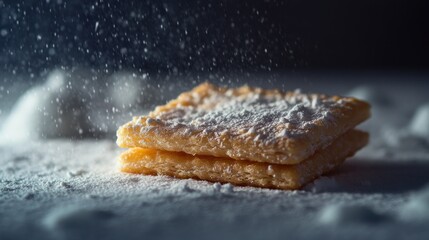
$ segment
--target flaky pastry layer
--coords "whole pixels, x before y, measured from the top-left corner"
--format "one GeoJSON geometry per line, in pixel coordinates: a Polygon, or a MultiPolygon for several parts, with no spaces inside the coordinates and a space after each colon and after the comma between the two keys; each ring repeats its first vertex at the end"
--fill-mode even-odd
{"type": "Polygon", "coordinates": [[[233,184],[268,188],[289,189],[298,189],[307,183],[338,166],[347,158],[355,154],[355,152],[367,144],[368,140],[368,134],[357,130],[351,130],[341,136],[326,148],[315,153],[314,155],[302,162],[294,165],[287,165],[271,164],[256,162],[235,160],[230,158],[206,156],[195,156],[183,153],[141,148],[133,148],[128,150],[121,154],[118,161],[119,169],[124,172],[152,175],[166,175],[181,178],[191,178],[205,180],[215,182],[232,183],[233,184]]]}
{"type": "Polygon", "coordinates": [[[353,98],[315,94],[304,94],[297,92],[281,92],[277,90],[266,90],[245,86],[233,89],[224,88],[205,83],[198,86],[191,91],[183,93],[176,99],[163,106],[159,106],[147,116],[136,117],[130,122],[120,127],[117,133],[117,143],[120,147],[127,148],[140,147],[170,151],[183,152],[194,155],[205,155],[278,164],[296,164],[308,158],[318,150],[328,146],[335,139],[368,118],[370,114],[370,104],[353,98]]]}

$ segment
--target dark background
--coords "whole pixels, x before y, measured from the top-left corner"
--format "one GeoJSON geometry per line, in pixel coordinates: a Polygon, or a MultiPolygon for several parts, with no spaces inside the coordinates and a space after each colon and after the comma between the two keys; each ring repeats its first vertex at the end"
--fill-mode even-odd
{"type": "Polygon", "coordinates": [[[56,67],[78,66],[113,71],[122,69],[146,72],[171,73],[198,72],[217,72],[299,70],[427,70],[429,66],[428,5],[423,1],[362,0],[358,1],[334,0],[252,1],[124,1],[34,0],[10,1],[0,0],[0,69],[4,72],[40,74],[56,67]]]}

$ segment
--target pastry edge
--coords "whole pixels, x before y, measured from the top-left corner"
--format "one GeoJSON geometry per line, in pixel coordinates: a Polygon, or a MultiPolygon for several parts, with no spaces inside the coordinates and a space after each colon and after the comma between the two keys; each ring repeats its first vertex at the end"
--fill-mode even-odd
{"type": "Polygon", "coordinates": [[[229,158],[221,158],[209,156],[194,156],[184,153],[178,153],[152,149],[133,148],[123,153],[119,158],[118,164],[120,171],[131,173],[135,173],[151,175],[166,175],[179,178],[189,178],[240,185],[269,188],[291,190],[300,188],[309,182],[339,166],[346,158],[353,156],[356,152],[367,144],[369,134],[358,130],[350,130],[324,149],[317,152],[312,156],[299,164],[287,165],[272,164],[249,161],[242,161],[229,158]]]}

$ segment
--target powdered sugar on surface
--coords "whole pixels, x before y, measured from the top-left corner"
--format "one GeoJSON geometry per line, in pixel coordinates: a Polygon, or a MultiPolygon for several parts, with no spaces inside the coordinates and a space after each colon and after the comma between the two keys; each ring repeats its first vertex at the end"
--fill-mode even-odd
{"type": "MultiPolygon", "coordinates": [[[[387,138],[395,138],[399,136],[380,134],[385,131],[392,132],[396,129],[406,132],[410,138],[422,138],[409,130],[414,115],[427,101],[426,89],[421,82],[410,83],[409,77],[406,84],[380,84],[376,89],[381,89],[391,104],[378,108],[382,112],[363,127],[371,133],[372,140],[369,145],[348,161],[339,169],[326,175],[300,191],[285,191],[236,186],[195,180],[179,180],[163,176],[147,176],[119,173],[115,167],[115,159],[122,150],[117,147],[113,139],[101,140],[50,140],[0,145],[0,240],[15,239],[190,239],[319,239],[427,239],[429,232],[427,227],[429,170],[429,153],[424,145],[404,145],[405,140],[394,141],[403,147],[387,142],[387,138]]],[[[337,91],[346,93],[361,82],[357,81],[337,91]]],[[[334,85],[323,86],[319,89],[329,91],[334,85]]]]}

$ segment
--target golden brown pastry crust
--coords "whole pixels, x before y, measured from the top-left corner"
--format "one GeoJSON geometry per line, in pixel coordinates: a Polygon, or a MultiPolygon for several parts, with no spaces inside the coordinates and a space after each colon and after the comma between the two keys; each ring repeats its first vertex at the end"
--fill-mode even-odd
{"type": "Polygon", "coordinates": [[[296,164],[308,158],[317,151],[329,145],[335,139],[368,118],[370,114],[370,104],[353,98],[315,94],[304,94],[297,92],[281,92],[277,90],[266,90],[245,86],[233,89],[224,88],[205,83],[198,86],[191,91],[183,93],[176,99],[163,106],[159,106],[147,116],[136,117],[130,122],[120,127],[117,133],[117,142],[120,147],[127,148],[132,148],[136,147],[158,149],[168,151],[183,152],[194,155],[205,155],[278,164],[296,164]]]}
{"type": "Polygon", "coordinates": [[[312,156],[299,164],[289,165],[270,164],[250,161],[240,161],[229,158],[222,157],[202,156],[193,156],[185,153],[175,152],[170,152],[152,149],[136,148],[129,149],[120,156],[118,161],[120,170],[124,172],[154,175],[166,175],[181,178],[191,178],[205,180],[215,182],[227,182],[239,185],[246,185],[258,187],[285,189],[299,189],[305,184],[340,165],[346,158],[355,154],[355,152],[367,144],[368,140],[368,134],[357,130],[350,130],[324,149],[317,152],[312,156]]]}

